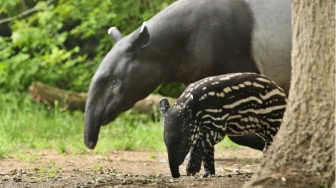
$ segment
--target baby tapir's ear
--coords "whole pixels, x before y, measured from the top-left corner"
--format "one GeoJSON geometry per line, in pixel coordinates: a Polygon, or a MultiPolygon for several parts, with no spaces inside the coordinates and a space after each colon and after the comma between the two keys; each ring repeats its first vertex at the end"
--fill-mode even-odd
{"type": "Polygon", "coordinates": [[[188,99],[187,100],[184,105],[186,107],[184,108],[191,109],[192,108],[193,102],[193,95],[190,95],[188,99]]]}
{"type": "Polygon", "coordinates": [[[161,114],[165,116],[167,111],[170,107],[169,100],[168,102],[167,98],[163,98],[165,97],[161,98],[159,102],[161,114]]]}

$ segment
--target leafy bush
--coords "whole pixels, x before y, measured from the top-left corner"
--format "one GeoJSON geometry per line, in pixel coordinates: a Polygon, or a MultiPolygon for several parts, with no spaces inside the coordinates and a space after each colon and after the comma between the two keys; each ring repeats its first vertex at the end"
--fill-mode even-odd
{"type": "Polygon", "coordinates": [[[103,57],[109,50],[112,46],[113,42],[107,34],[108,27],[117,26],[124,34],[128,34],[160,10],[169,5],[174,0],[167,0],[163,2],[159,0],[144,0],[122,1],[115,0],[105,1],[101,1],[83,0],[79,1],[71,0],[45,1],[29,0],[2,0],[0,11],[0,21],[5,18],[16,16],[25,11],[30,10],[36,10],[35,12],[16,18],[11,21],[0,24],[0,87],[2,91],[25,91],[32,81],[41,81],[54,86],[76,91],[86,91],[89,85],[92,76],[103,57]]]}

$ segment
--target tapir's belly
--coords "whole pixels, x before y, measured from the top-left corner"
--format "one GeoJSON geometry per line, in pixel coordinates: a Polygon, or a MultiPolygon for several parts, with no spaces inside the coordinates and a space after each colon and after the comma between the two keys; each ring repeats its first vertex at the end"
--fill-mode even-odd
{"type": "Polygon", "coordinates": [[[255,22],[254,31],[252,37],[252,54],[256,64],[260,72],[276,82],[279,85],[288,93],[291,73],[291,18],[291,4],[290,0],[267,0],[269,1],[261,0],[247,0],[254,15],[255,22]]]}

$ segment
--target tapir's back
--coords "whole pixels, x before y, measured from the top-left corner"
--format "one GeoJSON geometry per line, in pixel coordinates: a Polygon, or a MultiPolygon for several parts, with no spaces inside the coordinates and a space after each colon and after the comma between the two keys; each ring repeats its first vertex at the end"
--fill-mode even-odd
{"type": "Polygon", "coordinates": [[[151,45],[160,51],[170,55],[168,59],[167,56],[163,61],[170,64],[178,64],[180,68],[184,70],[183,77],[179,78],[185,83],[190,83],[196,80],[210,76],[224,74],[234,72],[259,72],[266,75],[284,88],[288,94],[290,75],[290,59],[291,43],[290,0],[214,0],[210,1],[206,0],[179,0],[174,3],[148,21],[148,26],[151,36],[151,45]]]}
{"type": "Polygon", "coordinates": [[[176,103],[182,103],[192,95],[194,103],[193,109],[197,109],[199,113],[198,115],[208,113],[218,113],[222,116],[228,113],[231,115],[234,114],[251,113],[265,115],[278,109],[283,110],[286,106],[286,95],[282,89],[273,82],[273,81],[262,75],[253,73],[233,73],[219,76],[209,77],[193,83],[188,86],[176,103]]]}
{"type": "Polygon", "coordinates": [[[196,81],[209,76],[218,75],[233,72],[259,72],[252,58],[251,51],[251,41],[253,29],[253,16],[247,3],[243,0],[215,0],[211,1],[205,0],[179,0],[174,3],[162,11],[147,22],[147,26],[151,37],[151,40],[148,46],[160,53],[160,62],[178,67],[175,71],[180,71],[176,74],[179,80],[186,84],[196,81]]]}

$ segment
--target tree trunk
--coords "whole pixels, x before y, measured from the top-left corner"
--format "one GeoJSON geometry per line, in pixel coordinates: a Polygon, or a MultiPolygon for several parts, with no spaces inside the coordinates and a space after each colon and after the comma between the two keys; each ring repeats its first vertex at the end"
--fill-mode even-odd
{"type": "Polygon", "coordinates": [[[282,125],[272,145],[262,160],[260,168],[244,187],[328,187],[334,186],[335,176],[335,82],[335,0],[310,0],[304,1],[292,0],[292,34],[293,38],[292,63],[292,76],[288,107],[285,113],[282,125]]]}
{"type": "Polygon", "coordinates": [[[84,111],[85,107],[86,97],[86,93],[77,93],[68,91],[47,85],[40,82],[34,82],[36,83],[32,83],[29,87],[29,92],[32,99],[38,102],[42,102],[48,105],[49,106],[54,107],[57,101],[58,106],[65,110],[79,110],[84,111]]]}
{"type": "MultiPolygon", "coordinates": [[[[38,102],[43,102],[49,106],[54,107],[56,100],[59,107],[63,109],[70,110],[80,110],[84,112],[87,95],[86,93],[80,93],[72,92],[61,89],[54,87],[49,86],[40,82],[35,82],[30,85],[29,90],[30,95],[32,99],[38,102]]],[[[163,96],[156,94],[151,94],[144,99],[137,102],[132,108],[133,109],[142,112],[151,113],[149,112],[158,113],[153,110],[158,108],[159,101],[163,96]]],[[[176,99],[168,97],[166,97],[170,103],[175,103],[176,99]]]]}

